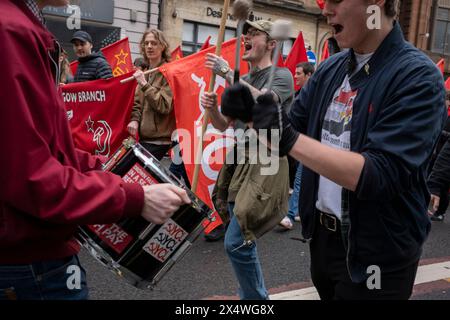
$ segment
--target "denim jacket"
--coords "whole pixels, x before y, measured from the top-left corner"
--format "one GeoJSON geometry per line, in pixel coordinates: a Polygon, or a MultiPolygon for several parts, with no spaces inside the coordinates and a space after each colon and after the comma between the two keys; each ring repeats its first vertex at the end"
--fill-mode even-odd
{"type": "MultiPolygon", "coordinates": [[[[353,282],[362,282],[368,277],[367,268],[375,264],[384,272],[394,271],[407,266],[419,259],[422,247],[431,226],[426,212],[429,199],[425,173],[428,162],[446,117],[444,84],[442,75],[432,61],[417,49],[405,41],[399,25],[396,21],[393,29],[384,40],[364,67],[350,79],[351,90],[359,90],[353,104],[353,114],[351,126],[351,151],[361,154],[365,159],[365,164],[355,192],[343,189],[342,196],[342,234],[347,253],[347,267],[353,282]]],[[[354,53],[351,49],[332,56],[322,63],[295,100],[289,116],[294,127],[302,133],[320,141],[323,120],[334,94],[347,74],[351,74],[356,65],[354,53]]],[[[303,238],[308,239],[314,238],[315,206],[318,195],[319,175],[305,167],[303,171],[299,211],[301,216],[303,238]]]]}

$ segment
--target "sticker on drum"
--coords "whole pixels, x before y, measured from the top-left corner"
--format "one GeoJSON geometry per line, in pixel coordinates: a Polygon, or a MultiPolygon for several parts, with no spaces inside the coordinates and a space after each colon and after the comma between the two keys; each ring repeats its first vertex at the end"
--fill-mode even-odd
{"type": "Polygon", "coordinates": [[[174,221],[170,218],[152,237],[143,247],[142,249],[153,257],[161,262],[165,262],[180,245],[189,234],[187,231],[186,231],[174,221]]]}
{"type": "Polygon", "coordinates": [[[116,252],[121,254],[124,250],[131,242],[134,238],[120,227],[114,223],[112,224],[104,224],[88,225],[87,228],[94,232],[99,238],[116,252]]]}
{"type": "Polygon", "coordinates": [[[158,182],[146,172],[146,171],[139,163],[135,163],[133,166],[122,178],[126,183],[137,183],[143,186],[158,184],[158,182]]]}

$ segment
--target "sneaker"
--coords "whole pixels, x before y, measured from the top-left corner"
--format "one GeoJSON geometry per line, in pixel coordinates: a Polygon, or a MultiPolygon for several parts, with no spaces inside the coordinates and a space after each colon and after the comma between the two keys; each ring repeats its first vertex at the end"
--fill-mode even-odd
{"type": "Polygon", "coordinates": [[[287,217],[285,217],[280,221],[279,225],[286,229],[287,230],[291,230],[293,228],[293,224],[289,217],[285,216],[287,217]]]}
{"type": "Polygon", "coordinates": [[[295,216],[294,220],[297,222],[300,222],[301,221],[299,216],[297,216],[299,215],[295,216]]]}
{"type": "Polygon", "coordinates": [[[444,219],[444,215],[442,214],[436,214],[438,215],[433,215],[429,218],[433,221],[437,221],[442,222],[444,219]]]}
{"type": "Polygon", "coordinates": [[[225,226],[222,224],[214,229],[209,233],[208,234],[204,234],[204,237],[205,241],[212,242],[218,241],[224,237],[226,230],[225,226]]]}

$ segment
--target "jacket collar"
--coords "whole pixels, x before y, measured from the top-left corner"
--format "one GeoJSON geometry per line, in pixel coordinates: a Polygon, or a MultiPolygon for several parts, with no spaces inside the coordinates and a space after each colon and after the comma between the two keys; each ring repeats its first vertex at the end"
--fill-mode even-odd
{"type": "MultiPolygon", "coordinates": [[[[370,77],[371,71],[376,72],[381,66],[385,65],[386,61],[394,54],[403,46],[405,41],[403,35],[402,31],[397,21],[395,20],[393,29],[391,31],[376,50],[371,58],[362,69],[357,72],[350,80],[351,88],[357,87],[358,84],[370,77]]],[[[350,49],[348,53],[347,62],[347,73],[351,74],[357,66],[356,58],[353,49],[350,49]]]]}

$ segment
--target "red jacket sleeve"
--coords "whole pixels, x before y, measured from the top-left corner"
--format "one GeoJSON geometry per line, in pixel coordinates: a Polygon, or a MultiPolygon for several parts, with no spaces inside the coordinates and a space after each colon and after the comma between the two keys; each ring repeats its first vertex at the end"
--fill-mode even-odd
{"type": "Polygon", "coordinates": [[[44,40],[42,33],[32,29],[17,28],[17,26],[3,24],[0,29],[0,51],[2,55],[0,62],[0,100],[2,104],[0,108],[0,135],[3,139],[0,154],[0,210],[13,213],[31,215],[38,219],[61,224],[84,224],[109,223],[126,216],[136,216],[140,214],[143,206],[144,196],[142,186],[124,183],[120,177],[107,172],[86,169],[95,166],[90,158],[80,157],[74,147],[62,100],[58,94],[51,72],[47,49],[43,46],[44,40]]]}
{"type": "Polygon", "coordinates": [[[102,164],[106,162],[107,161],[107,157],[101,156],[94,156],[87,152],[77,148],[76,147],[76,151],[81,172],[85,172],[93,170],[101,170],[102,168],[102,164]]]}

